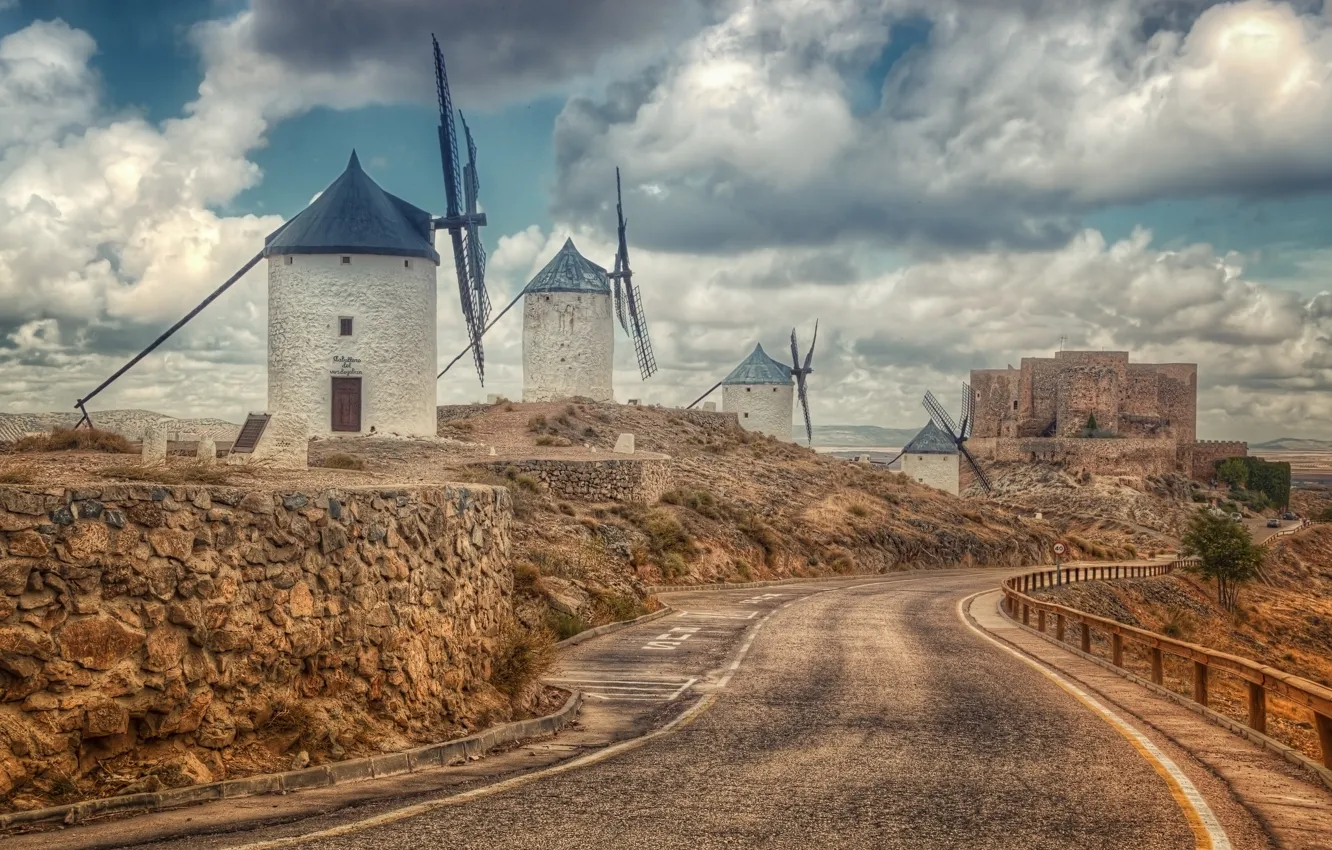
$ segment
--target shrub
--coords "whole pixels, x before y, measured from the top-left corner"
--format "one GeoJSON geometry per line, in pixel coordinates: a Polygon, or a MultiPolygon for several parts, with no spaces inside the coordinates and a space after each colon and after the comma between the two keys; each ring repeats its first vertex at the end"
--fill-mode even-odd
{"type": "Polygon", "coordinates": [[[520,561],[514,565],[514,587],[516,592],[532,593],[537,587],[540,577],[539,567],[528,561],[520,561]]]}
{"type": "Polygon", "coordinates": [[[659,498],[662,503],[685,507],[703,516],[716,520],[725,519],[726,511],[722,509],[711,492],[705,490],[675,489],[665,493],[659,498]]]}
{"type": "Polygon", "coordinates": [[[116,480],[138,481],[165,484],[227,484],[233,476],[242,475],[252,476],[253,472],[242,467],[210,466],[195,462],[174,466],[147,467],[138,465],[110,466],[97,471],[101,477],[116,480]]]}
{"type": "Polygon", "coordinates": [[[29,467],[11,467],[10,469],[0,470],[0,484],[5,484],[18,485],[35,483],[36,479],[35,473],[29,467]]]}
{"type": "Polygon", "coordinates": [[[591,438],[595,438],[599,436],[599,434],[595,429],[590,426],[584,428],[582,433],[584,437],[591,438]]]}
{"type": "Polygon", "coordinates": [[[577,411],[574,405],[570,404],[565,407],[565,414],[569,416],[576,415],[577,411]]]}
{"type": "Polygon", "coordinates": [[[563,640],[580,633],[587,628],[582,618],[575,614],[568,614],[553,610],[548,613],[546,620],[547,627],[554,635],[557,640],[563,640]]]}
{"type": "Polygon", "coordinates": [[[547,421],[545,415],[536,415],[529,419],[528,424],[528,430],[531,432],[539,432],[543,430],[547,427],[547,421]]]}
{"type": "Polygon", "coordinates": [[[549,634],[543,630],[530,630],[512,623],[501,635],[492,668],[491,684],[512,700],[519,698],[547,672],[555,661],[553,642],[549,634]]]}
{"type": "Polygon", "coordinates": [[[869,516],[869,511],[863,504],[857,503],[851,503],[847,508],[848,513],[855,517],[862,518],[869,516]]]}
{"type": "Polygon", "coordinates": [[[655,508],[643,516],[640,526],[649,538],[649,545],[652,552],[659,556],[675,553],[686,555],[692,553],[692,540],[682,523],[669,511],[655,508]]]}
{"type": "Polygon", "coordinates": [[[50,433],[25,437],[13,444],[13,451],[20,452],[85,451],[131,454],[136,451],[127,439],[118,434],[93,428],[57,428],[50,433]]]}
{"type": "Polygon", "coordinates": [[[676,552],[670,552],[661,558],[660,569],[664,578],[671,579],[686,575],[688,571],[687,563],[682,555],[676,552]]]}
{"type": "Polygon", "coordinates": [[[335,453],[324,458],[320,465],[324,468],[347,470],[363,470],[365,466],[364,460],[357,455],[341,453],[335,453]]]}
{"type": "Polygon", "coordinates": [[[1217,602],[1230,610],[1235,610],[1240,587],[1256,576],[1262,565],[1264,555],[1263,548],[1253,543],[1249,531],[1241,524],[1224,517],[1218,517],[1206,511],[1199,511],[1192,519],[1182,539],[1181,553],[1186,556],[1197,556],[1201,562],[1197,570],[1203,577],[1217,582],[1217,602]]]}
{"type": "Polygon", "coordinates": [[[468,420],[459,420],[448,423],[450,427],[457,431],[468,432],[473,432],[475,429],[475,424],[468,420]]]}
{"type": "Polygon", "coordinates": [[[537,436],[535,442],[537,446],[550,446],[554,444],[555,438],[550,435],[537,436]]]}

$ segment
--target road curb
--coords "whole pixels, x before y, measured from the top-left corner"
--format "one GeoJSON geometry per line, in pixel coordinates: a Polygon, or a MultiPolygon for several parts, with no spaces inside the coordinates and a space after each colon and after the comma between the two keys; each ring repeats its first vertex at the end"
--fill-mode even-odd
{"type": "Polygon", "coordinates": [[[149,793],[114,796],[58,806],[0,815],[0,831],[19,826],[56,822],[75,824],[97,815],[153,812],[198,803],[346,784],[459,764],[481,756],[495,747],[525,739],[554,734],[568,725],[575,718],[583,700],[581,692],[572,691],[562,707],[550,715],[500,725],[467,737],[399,752],[348,760],[299,770],[253,776],[149,793]]]}
{"type": "Polygon", "coordinates": [[[586,630],[556,643],[555,648],[565,648],[577,645],[593,638],[612,633],[633,626],[662,618],[676,610],[666,604],[661,609],[630,620],[618,621],[586,630]]]}
{"type": "Polygon", "coordinates": [[[1202,717],[1212,723],[1268,751],[1278,755],[1288,762],[1304,770],[1332,791],[1332,770],[1323,767],[1296,750],[1227,716],[1200,704],[1187,697],[1141,677],[1124,668],[1117,667],[1112,663],[1052,637],[1011,617],[1001,606],[997,606],[1000,614],[1012,625],[1055,646],[1138,685],[1202,717]]]}

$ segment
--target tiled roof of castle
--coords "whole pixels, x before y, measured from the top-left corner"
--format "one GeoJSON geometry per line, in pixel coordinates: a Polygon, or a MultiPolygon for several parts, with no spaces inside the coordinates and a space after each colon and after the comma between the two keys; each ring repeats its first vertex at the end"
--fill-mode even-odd
{"type": "Polygon", "coordinates": [[[441,258],[433,245],[432,215],[383,190],[362,169],[354,150],[345,171],[304,210],[266,238],[264,257],[285,254],[366,254],[426,258],[438,264],[441,258]]]}
{"type": "Polygon", "coordinates": [[[756,344],[754,351],[733,370],[721,383],[726,384],[789,384],[791,380],[792,368],[774,360],[765,353],[760,344],[756,344]]]}
{"type": "Polygon", "coordinates": [[[525,293],[573,292],[595,294],[610,294],[610,281],[605,269],[588,260],[579,253],[571,239],[567,239],[560,251],[534,276],[525,289],[525,293]]]}
{"type": "Polygon", "coordinates": [[[957,446],[952,439],[931,421],[911,440],[903,450],[903,453],[916,454],[958,454],[957,446]]]}

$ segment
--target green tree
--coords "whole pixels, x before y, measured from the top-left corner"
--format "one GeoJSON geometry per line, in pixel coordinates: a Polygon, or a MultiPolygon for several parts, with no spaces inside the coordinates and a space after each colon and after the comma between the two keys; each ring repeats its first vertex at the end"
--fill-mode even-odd
{"type": "Polygon", "coordinates": [[[1098,425],[1094,415],[1094,413],[1090,413],[1085,428],[1086,432],[1090,435],[1093,435],[1098,429],[1098,425]]]}
{"type": "Polygon", "coordinates": [[[1240,523],[1225,517],[1219,517],[1203,509],[1193,517],[1182,539],[1182,551],[1184,555],[1198,558],[1200,563],[1196,570],[1206,579],[1215,581],[1217,585],[1217,603],[1229,609],[1234,609],[1241,586],[1255,577],[1262,564],[1264,553],[1261,547],[1254,544],[1247,528],[1240,523]]]}
{"type": "Polygon", "coordinates": [[[1244,458],[1234,457],[1218,461],[1215,466],[1215,472],[1217,479],[1233,488],[1243,488],[1247,486],[1249,477],[1249,467],[1244,458]]]}

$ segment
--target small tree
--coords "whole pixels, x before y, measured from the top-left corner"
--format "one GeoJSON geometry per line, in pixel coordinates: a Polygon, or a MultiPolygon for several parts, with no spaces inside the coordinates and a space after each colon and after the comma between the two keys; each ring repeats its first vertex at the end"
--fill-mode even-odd
{"type": "Polygon", "coordinates": [[[1094,415],[1094,413],[1090,413],[1085,428],[1088,435],[1094,435],[1098,429],[1098,425],[1094,415]]]}
{"type": "Polygon", "coordinates": [[[1249,468],[1244,459],[1238,458],[1228,458],[1217,462],[1215,466],[1216,476],[1218,480],[1233,488],[1244,488],[1248,483],[1249,468]]]}
{"type": "Polygon", "coordinates": [[[1182,539],[1182,551],[1185,555],[1199,558],[1201,562],[1197,570],[1205,579],[1215,580],[1217,584],[1217,603],[1232,611],[1237,603],[1240,587],[1256,575],[1263,562],[1263,549],[1253,543],[1250,533],[1242,524],[1225,517],[1218,517],[1206,511],[1199,511],[1192,519],[1182,539]]]}

